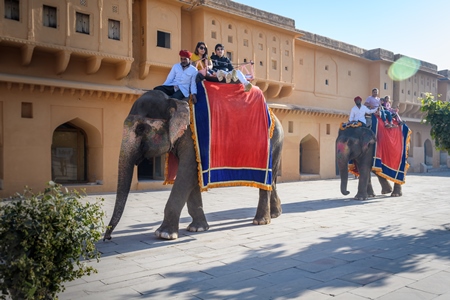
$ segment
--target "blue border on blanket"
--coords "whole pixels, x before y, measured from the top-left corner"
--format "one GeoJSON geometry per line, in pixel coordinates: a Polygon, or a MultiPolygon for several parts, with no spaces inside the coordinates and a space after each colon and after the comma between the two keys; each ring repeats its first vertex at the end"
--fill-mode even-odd
{"type": "MultiPolygon", "coordinates": [[[[374,152],[373,167],[376,172],[380,172],[385,175],[384,177],[389,180],[404,183],[407,170],[409,166],[407,162],[408,152],[408,137],[410,130],[408,126],[404,123],[405,124],[400,125],[402,130],[402,154],[399,169],[394,169],[386,165],[382,162],[381,158],[376,157],[377,149],[378,144],[376,143],[374,152]]],[[[378,118],[372,115],[372,125],[371,129],[375,134],[378,138],[378,118]]]]}
{"type": "MultiPolygon", "coordinates": [[[[200,153],[201,173],[201,177],[202,181],[199,186],[204,189],[209,187],[214,184],[219,184],[223,186],[243,185],[257,183],[270,187],[272,183],[272,146],[269,138],[269,155],[266,169],[244,168],[228,168],[212,169],[210,166],[209,155],[210,139],[211,133],[210,108],[208,104],[206,91],[203,82],[197,82],[197,102],[193,107],[193,117],[195,120],[195,127],[196,131],[195,135],[197,147],[200,153]]],[[[266,105],[266,110],[268,121],[268,131],[272,123],[268,106],[266,105]]]]}

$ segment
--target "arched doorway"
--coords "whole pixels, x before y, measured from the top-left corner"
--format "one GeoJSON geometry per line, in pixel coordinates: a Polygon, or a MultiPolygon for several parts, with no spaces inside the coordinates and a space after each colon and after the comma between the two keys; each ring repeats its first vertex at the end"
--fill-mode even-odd
{"type": "Polygon", "coordinates": [[[299,172],[301,174],[319,174],[320,170],[320,165],[319,146],[317,141],[312,135],[308,135],[301,140],[299,148],[299,156],[300,154],[299,163],[300,161],[299,172]]]}
{"type": "Polygon", "coordinates": [[[87,154],[86,148],[87,142],[86,133],[81,129],[69,123],[64,123],[56,128],[53,133],[51,151],[52,180],[58,183],[85,183],[87,180],[87,154]]]}
{"type": "Polygon", "coordinates": [[[433,152],[431,140],[427,139],[424,144],[424,161],[426,165],[431,166],[433,165],[433,152]]]}

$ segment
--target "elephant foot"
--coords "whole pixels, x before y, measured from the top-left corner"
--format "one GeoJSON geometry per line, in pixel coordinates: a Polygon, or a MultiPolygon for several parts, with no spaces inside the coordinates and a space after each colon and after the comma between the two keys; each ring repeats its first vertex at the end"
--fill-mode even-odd
{"type": "Polygon", "coordinates": [[[163,228],[163,226],[161,226],[155,231],[155,235],[160,238],[169,240],[173,240],[178,238],[178,231],[171,231],[167,229],[163,228]]]}
{"type": "Polygon", "coordinates": [[[392,193],[392,189],[382,189],[381,194],[384,194],[382,195],[392,193]]]}
{"type": "Polygon", "coordinates": [[[270,218],[254,218],[253,223],[253,224],[258,225],[265,225],[270,224],[271,220],[270,218]]]}
{"type": "Polygon", "coordinates": [[[188,225],[186,229],[191,232],[200,232],[207,231],[209,228],[209,226],[207,222],[205,221],[193,221],[192,223],[188,225]]]}
{"type": "Polygon", "coordinates": [[[369,195],[366,195],[358,194],[353,198],[356,200],[367,200],[369,197],[369,195]]]}
{"type": "Polygon", "coordinates": [[[279,211],[273,212],[271,209],[271,218],[276,218],[280,216],[281,215],[281,211],[279,211]]]}
{"type": "Polygon", "coordinates": [[[270,208],[270,214],[271,218],[275,218],[279,217],[282,213],[282,209],[281,206],[275,206],[270,208]]]}
{"type": "Polygon", "coordinates": [[[397,184],[394,185],[394,190],[391,195],[391,197],[398,197],[402,196],[402,190],[401,185],[397,184]]]}
{"type": "Polygon", "coordinates": [[[396,191],[392,192],[391,197],[398,197],[402,196],[402,192],[394,192],[396,191]]]}

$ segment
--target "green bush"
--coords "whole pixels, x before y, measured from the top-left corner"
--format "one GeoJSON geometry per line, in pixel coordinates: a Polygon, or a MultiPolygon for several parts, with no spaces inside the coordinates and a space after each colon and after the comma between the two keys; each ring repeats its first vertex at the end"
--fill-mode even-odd
{"type": "Polygon", "coordinates": [[[435,100],[433,95],[430,93],[425,93],[425,98],[420,98],[422,106],[421,107],[421,111],[426,113],[422,121],[423,123],[431,125],[430,135],[434,140],[436,149],[448,152],[450,154],[450,101],[435,100]]]}
{"type": "Polygon", "coordinates": [[[86,264],[86,260],[93,259],[99,261],[100,253],[96,248],[95,243],[100,239],[104,229],[102,204],[103,198],[93,204],[88,202],[84,204],[79,200],[85,197],[75,190],[70,192],[66,189],[62,190],[61,185],[49,181],[48,186],[43,193],[34,194],[30,189],[26,188],[25,192],[0,204],[0,287],[3,300],[8,293],[14,299],[57,299],[57,293],[64,291],[64,283],[98,271],[92,267],[86,264]]]}

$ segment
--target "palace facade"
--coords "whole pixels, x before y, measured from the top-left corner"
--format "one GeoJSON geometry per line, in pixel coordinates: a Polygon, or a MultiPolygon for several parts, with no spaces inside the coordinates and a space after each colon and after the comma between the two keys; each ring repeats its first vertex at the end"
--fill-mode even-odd
{"type": "MultiPolygon", "coordinates": [[[[334,151],[339,125],[347,120],[355,96],[366,98],[374,87],[379,88],[381,96],[390,95],[413,132],[409,156],[410,170],[417,172],[447,164],[447,154],[436,151],[427,126],[421,123],[422,115],[418,98],[428,92],[450,101],[450,71],[438,69],[437,65],[422,61],[416,74],[406,80],[393,81],[389,75],[389,67],[404,56],[384,49],[364,49],[295,28],[294,20],[227,0],[45,0],[0,0],[0,142],[0,197],[6,197],[23,190],[25,185],[40,191],[49,179],[70,186],[86,188],[88,192],[115,192],[118,174],[117,166],[122,134],[122,124],[134,101],[145,91],[163,83],[171,67],[179,61],[179,49],[193,50],[198,41],[205,41],[211,54],[216,43],[224,44],[228,55],[235,64],[253,61],[254,83],[264,92],[267,102],[283,124],[285,135],[280,182],[316,179],[335,178],[337,174],[334,151]]],[[[131,190],[163,188],[164,155],[136,166],[131,190]]]]}

